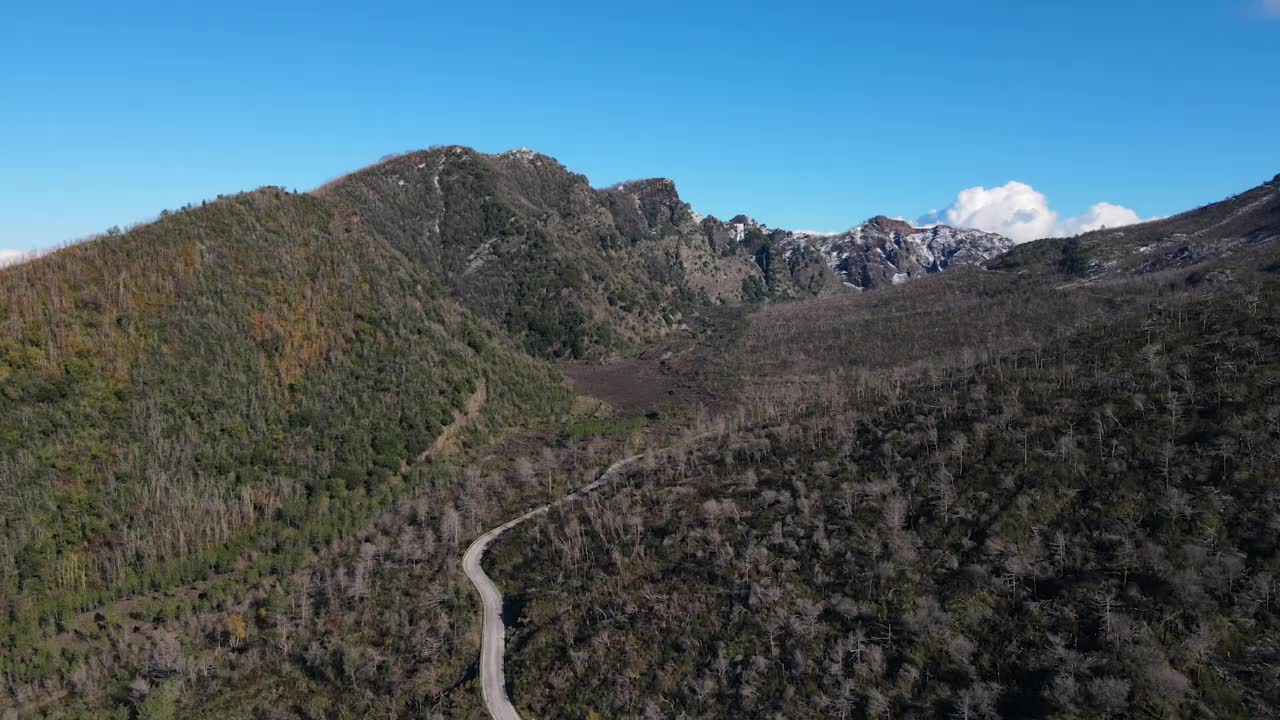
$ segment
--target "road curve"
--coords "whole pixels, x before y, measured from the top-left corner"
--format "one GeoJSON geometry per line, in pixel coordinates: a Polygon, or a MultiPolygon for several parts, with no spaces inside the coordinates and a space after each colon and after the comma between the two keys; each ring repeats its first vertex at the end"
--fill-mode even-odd
{"type": "Polygon", "coordinates": [[[554,507],[594,490],[611,480],[621,469],[643,457],[642,453],[628,457],[614,463],[593,482],[553,502],[530,511],[482,535],[470,545],[463,557],[463,569],[481,596],[483,608],[480,665],[480,678],[484,703],[493,720],[521,720],[519,715],[507,696],[503,666],[505,638],[505,628],[502,618],[502,598],[494,584],[481,567],[481,561],[490,543],[513,527],[554,507]]]}

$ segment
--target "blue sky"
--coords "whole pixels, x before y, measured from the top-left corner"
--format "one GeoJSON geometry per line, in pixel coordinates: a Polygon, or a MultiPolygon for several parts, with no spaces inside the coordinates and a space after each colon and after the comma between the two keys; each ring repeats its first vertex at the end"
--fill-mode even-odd
{"type": "Polygon", "coordinates": [[[1253,186],[1280,172],[1280,1],[901,2],[748,3],[560,3],[553,9],[486,3],[411,3],[368,10],[349,3],[222,3],[182,9],[167,3],[15,4],[0,23],[0,250],[43,248],[200,199],[267,184],[305,189],[393,152],[455,142],[494,152],[525,145],[552,155],[599,185],[644,176],[671,176],[694,209],[723,216],[745,211],[774,226],[840,230],[875,214],[979,220],[992,215],[982,203],[1039,202],[1059,213],[1056,229],[1100,202],[1120,204],[1142,217],[1171,214],[1253,186]],[[977,185],[989,190],[968,197],[981,207],[958,210],[957,193],[977,185]]]}

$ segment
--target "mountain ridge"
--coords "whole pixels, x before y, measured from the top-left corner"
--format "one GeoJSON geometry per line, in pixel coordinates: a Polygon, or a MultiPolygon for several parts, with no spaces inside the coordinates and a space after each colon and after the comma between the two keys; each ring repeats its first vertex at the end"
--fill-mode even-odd
{"type": "Polygon", "coordinates": [[[956,230],[922,230],[878,215],[856,236],[846,234],[838,250],[798,233],[769,229],[741,215],[726,223],[695,213],[670,178],[635,179],[597,188],[554,158],[526,148],[488,155],[463,146],[443,146],[392,157],[324,184],[316,193],[338,199],[398,250],[428,266],[460,301],[521,336],[535,353],[557,357],[600,357],[680,329],[684,312],[697,305],[800,297],[839,291],[846,287],[870,289],[988,258],[1009,243],[991,234],[956,230]]]}
{"type": "Polygon", "coordinates": [[[474,602],[455,562],[469,535],[578,487],[613,458],[712,431],[710,445],[642,471],[644,484],[670,476],[601,520],[596,502],[526,543],[500,542],[493,560],[538,582],[508,595],[527,603],[513,643],[512,687],[521,706],[641,716],[642,699],[597,692],[617,679],[695,710],[712,689],[747,716],[760,700],[784,715],[821,715],[857,679],[905,714],[960,707],[959,690],[1019,717],[1104,709],[1092,689],[1080,694],[1044,655],[1042,604],[1108,668],[1079,682],[1108,683],[1107,703],[1167,704],[1157,680],[1194,683],[1217,718],[1277,705],[1264,673],[1238,672],[1241,647],[1262,668],[1277,636],[1274,611],[1233,598],[1241,567],[1273,598],[1274,499],[1276,336],[1280,179],[1164,221],[1008,248],[998,236],[877,216],[840,234],[775,230],[742,215],[724,221],[695,214],[668,178],[595,188],[552,158],[524,149],[490,156],[454,145],[394,157],[300,195],[273,187],[227,196],[0,271],[0,547],[0,641],[0,712],[61,717],[112,707],[120,717],[152,717],[155,705],[180,703],[185,717],[265,716],[418,715],[473,717],[474,602]],[[670,607],[692,615],[665,625],[639,615],[628,659],[589,638],[673,590],[685,564],[698,586],[670,607]],[[852,632],[888,627],[901,644],[883,643],[884,663],[847,676],[820,665],[852,632]],[[1116,579],[1111,530],[1137,530],[1148,562],[1138,586],[1116,579]],[[1132,617],[1121,645],[1094,599],[1120,596],[1132,617]],[[563,657],[575,667],[629,666],[613,675],[545,675],[546,659],[563,657]],[[1079,537],[1081,555],[1047,550],[1040,523],[1056,518],[1062,549],[1079,537]],[[928,628],[942,628],[960,655],[939,654],[928,628]],[[947,548],[950,574],[917,548],[947,548]],[[606,624],[579,599],[614,603],[606,624]],[[689,669],[673,673],[664,650],[679,647],[689,669]],[[1247,563],[1204,564],[1234,546],[1247,563]],[[715,629],[696,655],[689,627],[715,629]],[[1222,626],[1219,647],[1192,632],[1222,626]],[[978,609],[940,618],[932,605],[978,609]],[[1108,507],[1136,513],[1108,527],[1108,507]],[[637,576],[655,592],[628,598],[637,576]],[[724,639],[753,648],[740,658],[724,639]]]}
{"type": "Polygon", "coordinates": [[[1280,236],[1280,179],[1280,174],[1271,180],[1218,201],[1167,217],[1127,226],[1095,230],[1070,238],[1048,238],[1018,245],[1004,255],[985,264],[991,270],[1042,271],[1059,263],[1064,252],[1076,253],[1088,260],[1088,268],[1082,268],[1086,280],[1126,274],[1149,274],[1171,269],[1190,267],[1200,263],[1247,250],[1280,236]]]}
{"type": "Polygon", "coordinates": [[[707,215],[701,222],[704,234],[710,243],[724,247],[733,242],[747,247],[761,272],[771,295],[790,298],[826,294],[848,288],[859,291],[893,285],[956,266],[975,266],[1002,254],[1015,246],[1013,241],[998,234],[943,225],[916,227],[902,220],[878,215],[841,233],[820,233],[769,228],[746,215],[738,215],[726,222],[707,215]]]}

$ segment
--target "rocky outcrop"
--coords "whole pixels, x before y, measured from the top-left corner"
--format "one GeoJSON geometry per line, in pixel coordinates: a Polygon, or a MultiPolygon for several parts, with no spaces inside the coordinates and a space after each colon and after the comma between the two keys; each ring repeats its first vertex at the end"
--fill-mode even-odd
{"type": "Polygon", "coordinates": [[[1013,241],[998,234],[941,225],[919,229],[902,220],[878,216],[843,233],[823,234],[771,229],[741,214],[726,222],[708,216],[701,223],[703,235],[709,247],[722,249],[735,243],[750,254],[774,297],[799,297],[824,294],[850,288],[860,290],[898,284],[925,274],[942,271],[954,266],[975,265],[1002,254],[1013,246],[1013,241]]]}
{"type": "Polygon", "coordinates": [[[636,247],[657,245],[672,257],[682,276],[683,284],[695,298],[712,303],[733,303],[743,300],[744,284],[759,271],[738,248],[734,234],[722,228],[712,237],[707,235],[707,228],[714,229],[720,224],[712,218],[700,221],[679,195],[673,181],[664,177],[624,182],[598,192],[612,215],[614,225],[624,240],[636,247]]]}
{"type": "Polygon", "coordinates": [[[679,197],[673,181],[665,178],[656,178],[628,182],[598,191],[613,216],[615,224],[626,239],[633,242],[670,236],[697,233],[690,209],[679,197]]]}
{"type": "Polygon", "coordinates": [[[998,236],[943,227],[922,229],[882,216],[840,235],[810,235],[769,228],[742,214],[726,222],[697,216],[680,197],[674,182],[665,178],[637,180],[597,189],[552,158],[524,148],[492,156],[453,145],[399,156],[334,181],[320,192],[337,199],[375,235],[425,267],[466,307],[500,324],[539,355],[597,357],[681,328],[685,310],[696,304],[810,296],[891,284],[962,263],[976,262],[1002,251],[1009,242],[998,236]]]}
{"type": "Polygon", "coordinates": [[[901,283],[928,273],[938,272],[954,266],[975,265],[1008,251],[1014,244],[1012,240],[997,234],[942,225],[917,229],[904,221],[878,216],[844,233],[833,235],[793,234],[782,246],[790,254],[806,249],[816,250],[845,285],[860,289],[868,289],[901,283]]]}

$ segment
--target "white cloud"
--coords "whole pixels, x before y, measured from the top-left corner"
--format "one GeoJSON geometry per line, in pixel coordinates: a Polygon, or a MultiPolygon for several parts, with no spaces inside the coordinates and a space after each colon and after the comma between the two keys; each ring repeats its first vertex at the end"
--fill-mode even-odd
{"type": "Polygon", "coordinates": [[[961,191],[950,206],[940,211],[933,211],[921,217],[918,222],[923,224],[940,222],[959,227],[975,228],[1004,235],[1017,242],[1025,242],[1044,237],[1070,236],[1104,227],[1118,227],[1143,221],[1135,212],[1127,207],[1104,202],[1097,203],[1081,214],[1073,217],[1062,218],[1051,208],[1047,197],[1026,183],[1011,181],[1002,186],[989,188],[978,186],[961,191]]]}
{"type": "Polygon", "coordinates": [[[1101,202],[1094,205],[1080,215],[1061,222],[1061,235],[1072,236],[1106,227],[1117,227],[1139,223],[1143,220],[1132,210],[1126,207],[1105,202],[1101,202]]]}
{"type": "Polygon", "coordinates": [[[1255,11],[1262,16],[1274,18],[1280,18],[1280,0],[1259,0],[1254,7],[1255,11]]]}
{"type": "Polygon", "coordinates": [[[932,209],[929,214],[917,220],[912,220],[900,215],[892,216],[892,219],[904,222],[917,228],[927,228],[935,226],[937,223],[932,221],[924,222],[927,218],[933,215],[938,211],[932,209]]]}
{"type": "Polygon", "coordinates": [[[26,259],[30,256],[30,252],[15,250],[8,250],[0,249],[0,267],[2,267],[20,262],[26,259]]]}

